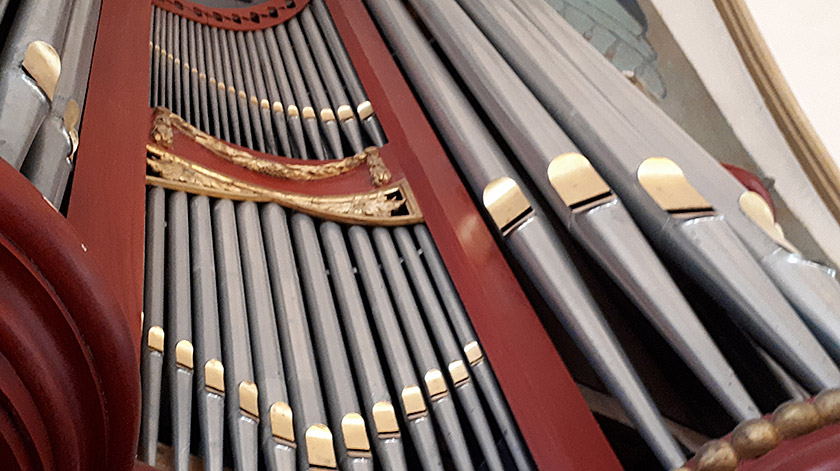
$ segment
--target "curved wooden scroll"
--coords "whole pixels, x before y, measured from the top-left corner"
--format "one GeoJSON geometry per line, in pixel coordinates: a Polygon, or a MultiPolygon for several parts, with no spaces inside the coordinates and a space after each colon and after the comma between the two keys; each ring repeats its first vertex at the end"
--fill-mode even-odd
{"type": "Polygon", "coordinates": [[[4,161],[0,161],[0,262],[0,422],[0,461],[5,469],[130,469],[134,462],[136,441],[139,428],[139,361],[128,325],[111,287],[67,220],[53,208],[34,186],[4,161]]]}

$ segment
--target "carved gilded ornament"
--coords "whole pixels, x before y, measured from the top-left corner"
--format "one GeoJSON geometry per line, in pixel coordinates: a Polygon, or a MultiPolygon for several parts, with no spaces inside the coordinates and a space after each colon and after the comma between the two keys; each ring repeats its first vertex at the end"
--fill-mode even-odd
{"type": "Polygon", "coordinates": [[[407,182],[404,180],[363,193],[344,195],[333,195],[315,196],[275,190],[234,178],[185,159],[150,143],[147,147],[147,183],[175,190],[221,198],[267,202],[271,202],[318,217],[339,222],[368,225],[402,225],[422,222],[422,215],[407,182]]]}
{"type": "Polygon", "coordinates": [[[224,160],[254,172],[282,179],[306,181],[332,178],[349,172],[364,162],[368,167],[371,177],[371,183],[377,187],[387,184],[391,179],[391,175],[381,158],[376,147],[369,147],[356,155],[318,165],[286,163],[256,157],[248,152],[233,147],[221,140],[215,138],[194,127],[178,115],[163,107],[156,107],[151,136],[155,143],[169,149],[174,141],[174,135],[176,131],[186,136],[224,160]]]}

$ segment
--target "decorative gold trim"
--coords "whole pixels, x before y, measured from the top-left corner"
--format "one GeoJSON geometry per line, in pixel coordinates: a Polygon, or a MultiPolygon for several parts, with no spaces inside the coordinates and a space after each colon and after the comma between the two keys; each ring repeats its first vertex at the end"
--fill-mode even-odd
{"type": "Polygon", "coordinates": [[[501,177],[487,184],[483,192],[483,203],[489,214],[499,230],[503,232],[510,228],[511,224],[520,219],[532,209],[530,203],[516,182],[511,177],[501,177]]]}
{"type": "Polygon", "coordinates": [[[335,468],[337,464],[333,446],[333,439],[331,431],[326,425],[320,424],[314,424],[307,429],[305,433],[305,440],[307,448],[308,461],[310,466],[331,468],[335,468]]]}
{"type": "Polygon", "coordinates": [[[342,434],[345,442],[345,447],[349,450],[366,452],[371,451],[364,419],[359,413],[348,413],[342,418],[341,423],[342,434]]]}
{"type": "Polygon", "coordinates": [[[338,107],[336,111],[337,115],[339,121],[343,122],[354,117],[352,107],[346,104],[338,107]]]}
{"type": "Polygon", "coordinates": [[[751,459],[762,456],[776,447],[781,440],[778,430],[770,421],[763,419],[753,419],[740,423],[733,431],[731,437],[731,444],[740,459],[751,459]]]}
{"type": "Polygon", "coordinates": [[[840,421],[840,389],[831,389],[820,392],[814,399],[814,404],[823,420],[827,424],[829,424],[840,421]]]}
{"type": "Polygon", "coordinates": [[[814,129],[795,97],[766,44],[744,0],[715,0],[715,4],[744,62],[776,123],[803,169],[818,193],[837,221],[840,222],[840,170],[814,129]]]}
{"type": "Polygon", "coordinates": [[[374,110],[370,101],[364,101],[357,106],[357,113],[362,121],[366,119],[374,114],[374,110]]]}
{"type": "Polygon", "coordinates": [[[266,99],[261,99],[260,102],[260,108],[262,109],[266,109],[266,110],[270,109],[270,102],[266,99]]]}
{"type": "Polygon", "coordinates": [[[165,333],[162,327],[156,325],[150,327],[148,331],[147,338],[147,343],[148,347],[159,352],[163,352],[164,349],[165,333]]]}
{"type": "Polygon", "coordinates": [[[77,101],[73,99],[69,99],[66,104],[65,109],[63,116],[63,120],[65,128],[69,131],[75,129],[79,121],[81,115],[81,111],[80,106],[77,101]]]}
{"type": "Polygon", "coordinates": [[[274,101],[272,104],[272,111],[276,113],[282,113],[284,110],[282,103],[278,101],[274,101]]]}
{"type": "Polygon", "coordinates": [[[259,418],[258,395],[258,389],[256,383],[246,380],[239,383],[238,390],[239,394],[240,410],[256,418],[259,418]]]}
{"type": "Polygon", "coordinates": [[[465,345],[463,349],[468,360],[471,366],[475,366],[483,360],[484,356],[481,347],[477,341],[472,341],[465,345]]]}
{"type": "Polygon", "coordinates": [[[222,198],[263,202],[271,202],[318,217],[339,222],[368,225],[402,225],[422,222],[422,215],[408,184],[405,180],[364,193],[345,195],[314,196],[274,190],[233,178],[184,159],[149,143],[147,161],[149,173],[146,178],[147,183],[175,190],[222,198]]]}
{"type": "Polygon", "coordinates": [[[735,471],[738,466],[738,455],[729,443],[719,440],[713,440],[703,446],[697,455],[697,463],[695,467],[695,471],[735,471]]]}
{"type": "Polygon", "coordinates": [[[781,246],[794,253],[798,252],[794,246],[787,240],[780,226],[776,222],[772,211],[766,200],[756,192],[747,190],[739,197],[739,204],[742,211],[760,227],[777,243],[781,246]]]}
{"type": "Polygon", "coordinates": [[[323,108],[320,112],[320,118],[322,122],[335,121],[336,119],[335,114],[333,110],[329,108],[323,108]]]}
{"type": "Polygon", "coordinates": [[[426,384],[428,394],[431,400],[434,401],[447,395],[448,394],[448,390],[445,379],[440,370],[436,369],[431,369],[424,375],[424,380],[426,384]]]}
{"type": "Polygon", "coordinates": [[[691,184],[678,164],[668,158],[660,157],[651,157],[642,162],[637,171],[637,179],[646,191],[662,209],[671,213],[683,214],[712,211],[712,206],[691,184]]]}
{"type": "Polygon", "coordinates": [[[415,385],[410,385],[404,387],[401,393],[401,397],[405,413],[410,420],[414,416],[426,412],[426,406],[421,389],[415,385]]]}
{"type": "Polygon", "coordinates": [[[289,105],[287,109],[287,113],[290,117],[294,116],[295,117],[299,116],[300,114],[298,107],[296,105],[292,104],[293,105],[289,105]]]}
{"type": "Polygon", "coordinates": [[[774,412],[769,420],[763,418],[744,421],[733,430],[730,442],[719,440],[710,440],[699,450],[694,459],[694,471],[712,470],[733,471],[737,469],[739,461],[758,458],[775,449],[783,440],[795,438],[815,431],[823,427],[840,421],[840,388],[823,390],[811,401],[789,401],[780,405],[774,412]]]}
{"type": "Polygon", "coordinates": [[[822,421],[819,412],[812,402],[800,401],[789,401],[779,406],[774,412],[772,418],[772,422],[778,431],[779,435],[784,439],[791,439],[811,432],[817,429],[822,425],[822,421]]]}
{"type": "Polygon", "coordinates": [[[179,366],[190,369],[193,369],[193,346],[191,342],[187,340],[179,340],[175,347],[175,352],[176,362],[179,366]]]}
{"type": "Polygon", "coordinates": [[[293,412],[288,403],[278,401],[273,404],[270,409],[270,422],[272,435],[280,439],[293,443],[295,439],[294,435],[293,418],[293,412]]]}
{"type": "Polygon", "coordinates": [[[610,188],[585,156],[578,153],[565,153],[553,159],[549,165],[547,171],[548,177],[553,187],[559,196],[568,207],[574,211],[579,211],[590,208],[594,204],[603,202],[614,197],[610,188]]]}
{"type": "Polygon", "coordinates": [[[44,41],[38,40],[29,43],[25,52],[22,64],[24,70],[32,77],[48,98],[52,101],[54,96],[55,90],[61,71],[61,61],[59,55],[53,46],[44,41]]]}
{"type": "Polygon", "coordinates": [[[316,114],[313,107],[309,106],[305,106],[301,111],[301,116],[305,119],[314,119],[316,118],[316,114]]]}
{"type": "Polygon", "coordinates": [[[221,361],[214,359],[209,359],[204,366],[204,373],[205,387],[213,390],[221,394],[225,393],[224,374],[224,367],[221,361]]]}
{"type": "Polygon", "coordinates": [[[352,170],[364,162],[368,165],[373,186],[382,186],[391,180],[391,175],[381,158],[376,147],[369,147],[359,154],[339,160],[330,161],[319,165],[293,164],[258,158],[246,151],[234,148],[223,141],[215,138],[191,125],[178,115],[162,107],[156,107],[155,116],[150,134],[155,143],[167,148],[171,147],[174,142],[174,132],[180,132],[218,157],[229,162],[254,172],[278,178],[293,180],[317,180],[339,176],[352,170]]]}
{"type": "Polygon", "coordinates": [[[373,405],[372,414],[375,427],[377,434],[388,434],[399,433],[399,425],[396,416],[395,410],[392,404],[387,401],[379,401],[373,405]]]}
{"type": "Polygon", "coordinates": [[[453,383],[456,387],[460,385],[469,381],[470,377],[466,367],[462,360],[455,360],[448,365],[448,370],[453,383]]]}

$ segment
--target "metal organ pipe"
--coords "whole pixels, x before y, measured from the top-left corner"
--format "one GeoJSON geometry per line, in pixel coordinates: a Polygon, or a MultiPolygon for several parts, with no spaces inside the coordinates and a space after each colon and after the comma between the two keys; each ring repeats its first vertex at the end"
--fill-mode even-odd
{"type": "Polygon", "coordinates": [[[587,289],[581,283],[580,276],[538,208],[531,206],[532,199],[523,185],[517,182],[515,173],[490,135],[423,38],[403,6],[396,2],[373,0],[366,2],[401,59],[403,66],[434,119],[440,126],[441,134],[450,147],[474,193],[481,196],[506,245],[537,287],[547,297],[546,301],[587,356],[611,392],[620,399],[642,434],[667,466],[677,467],[685,460],[682,453],[663,423],[659,414],[637,377],[587,289]],[[500,200],[515,208],[507,217],[493,205],[500,200]],[[525,218],[507,227],[521,213],[525,218]],[[493,192],[501,193],[502,197],[494,197],[493,192]]]}
{"type": "MultiPolygon", "coordinates": [[[[545,90],[539,96],[590,159],[636,219],[648,237],[664,251],[679,259],[686,270],[688,260],[693,268],[687,272],[726,306],[734,320],[761,342],[812,389],[818,390],[840,383],[840,372],[726,223],[691,185],[678,166],[666,158],[655,158],[644,137],[627,121],[612,118],[617,114],[598,94],[588,93],[585,84],[567,77],[575,73],[574,68],[553,67],[550,80],[529,80],[527,72],[551,66],[553,62],[538,60],[533,50],[524,46],[521,37],[511,34],[513,21],[527,31],[527,22],[508,16],[476,17],[494,43],[535,90],[545,90]],[[605,122],[610,124],[609,132],[605,131],[605,122]]],[[[461,43],[467,41],[490,52],[483,61],[497,64],[501,70],[509,67],[457,4],[413,2],[467,81],[474,66],[482,66],[481,60],[467,68],[461,43]]]]}

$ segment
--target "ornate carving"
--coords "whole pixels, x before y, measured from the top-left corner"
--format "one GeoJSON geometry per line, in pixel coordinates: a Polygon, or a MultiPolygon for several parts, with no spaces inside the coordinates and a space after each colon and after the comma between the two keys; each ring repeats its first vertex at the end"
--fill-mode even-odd
{"type": "Polygon", "coordinates": [[[233,178],[177,156],[160,147],[150,144],[147,148],[148,183],[176,190],[229,199],[271,202],[321,218],[342,222],[369,225],[401,225],[422,222],[422,216],[411,191],[406,182],[402,181],[364,193],[345,195],[314,196],[274,190],[233,178]]]}
{"type": "Polygon", "coordinates": [[[368,147],[362,152],[350,157],[317,165],[298,164],[279,162],[272,160],[258,158],[247,152],[233,147],[221,140],[215,138],[194,127],[178,115],[163,107],[156,107],[151,136],[155,143],[167,148],[172,147],[175,131],[182,133],[220,158],[254,172],[282,179],[310,181],[336,177],[352,170],[365,161],[368,165],[372,184],[378,187],[388,183],[391,179],[391,175],[381,158],[376,147],[368,147]]]}

